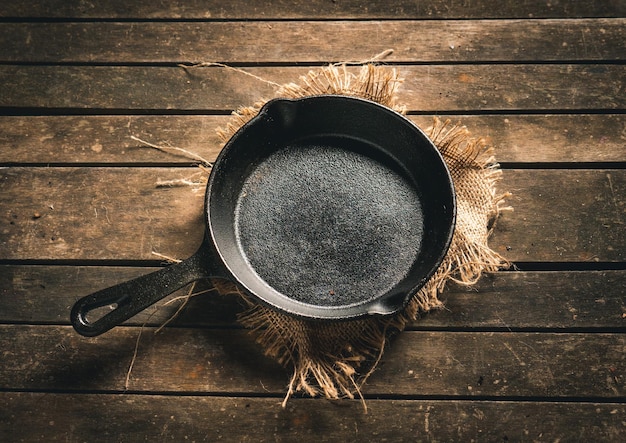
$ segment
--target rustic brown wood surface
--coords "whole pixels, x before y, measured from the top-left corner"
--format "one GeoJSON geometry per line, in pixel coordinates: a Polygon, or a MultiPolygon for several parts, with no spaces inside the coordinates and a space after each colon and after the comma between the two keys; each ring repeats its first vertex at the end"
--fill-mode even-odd
{"type": "MultiPolygon", "coordinates": [[[[123,110],[127,112],[186,112],[207,113],[232,110],[244,104],[251,104],[263,97],[271,97],[276,87],[249,76],[221,67],[200,67],[190,68],[155,66],[98,66],[0,65],[0,82],[4,87],[0,105],[19,113],[31,113],[40,108],[49,108],[51,112],[81,112],[117,113],[123,110]],[[153,94],[158,89],[162,94],[153,94]]],[[[626,107],[625,85],[614,80],[626,76],[626,67],[621,64],[484,64],[414,65],[400,67],[404,79],[402,101],[410,112],[444,113],[448,112],[461,113],[468,110],[479,112],[509,111],[554,112],[588,110],[608,112],[626,107]]],[[[307,73],[311,68],[293,67],[252,67],[247,71],[268,81],[280,84],[288,83],[307,73]]]]}
{"type": "Polygon", "coordinates": [[[0,3],[0,441],[624,441],[626,437],[626,89],[626,2],[621,0],[577,2],[528,0],[519,2],[441,0],[376,2],[350,1],[240,1],[105,2],[29,1],[0,3]],[[273,96],[276,86],[222,66],[192,67],[195,62],[215,62],[237,67],[273,83],[293,82],[313,68],[332,62],[365,60],[391,48],[384,60],[405,78],[399,93],[412,121],[427,128],[435,116],[461,123],[493,146],[504,171],[498,190],[512,192],[513,212],[503,213],[489,244],[514,263],[512,269],[483,277],[473,288],[451,284],[441,296],[446,308],[423,315],[389,343],[378,368],[362,388],[368,414],[359,401],[294,398],[281,408],[290,372],[266,356],[236,319],[245,307],[237,295],[216,295],[209,282],[201,282],[183,312],[163,329],[158,328],[178,311],[185,288],[103,336],[91,340],[75,334],[69,323],[69,309],[79,297],[165,266],[157,253],[184,259],[194,252],[203,238],[204,173],[188,158],[152,149],[131,136],[157,145],[182,147],[213,161],[221,147],[215,130],[228,124],[230,110],[273,96]],[[168,187],[162,183],[185,177],[197,185],[168,187]]]}
{"type": "MultiPolygon", "coordinates": [[[[92,339],[79,337],[71,327],[11,325],[0,327],[0,339],[6,361],[0,372],[1,388],[45,391],[124,390],[155,392],[197,392],[282,395],[288,373],[263,355],[245,331],[235,330],[189,329],[167,328],[155,336],[153,328],[145,329],[128,385],[126,377],[137,339],[137,328],[118,327],[103,337],[92,339]],[[35,358],[31,348],[42,349],[35,358]]],[[[626,361],[623,351],[626,341],[622,335],[610,333],[491,332],[405,331],[394,342],[383,356],[378,374],[367,383],[368,396],[392,395],[419,396],[456,395],[569,398],[599,397],[616,400],[624,396],[624,390],[619,380],[615,380],[610,369],[623,366],[626,361]],[[585,368],[580,366],[581,355],[585,355],[585,368]]]]}
{"type": "MultiPolygon", "coordinates": [[[[54,157],[54,163],[66,164],[85,163],[120,164],[190,163],[184,158],[151,149],[132,139],[131,135],[161,146],[176,146],[190,150],[209,160],[216,157],[220,149],[220,142],[214,129],[226,126],[230,116],[204,115],[169,115],[165,116],[139,115],[116,116],[106,115],[82,116],[0,116],[0,140],[6,148],[0,152],[0,163],[10,164],[23,163],[42,164],[42,152],[54,157]]],[[[497,159],[502,163],[596,163],[621,162],[626,156],[626,145],[623,141],[626,118],[623,114],[602,113],[598,114],[484,115],[447,115],[440,118],[465,125],[475,135],[485,138],[489,144],[497,146],[497,159]]],[[[424,129],[432,125],[434,115],[412,115],[411,119],[424,129]]]]}
{"type": "MultiPolygon", "coordinates": [[[[79,402],[72,394],[31,393],[0,393],[6,409],[0,411],[3,421],[20,420],[20,436],[26,440],[35,441],[59,435],[78,440],[87,434],[103,441],[134,441],[144,438],[151,441],[251,441],[258,442],[293,441],[311,442],[328,441],[384,441],[407,442],[440,440],[445,441],[620,441],[622,435],[619,431],[626,408],[621,404],[575,402],[438,400],[389,399],[369,400],[369,414],[363,414],[360,405],[352,403],[294,399],[284,410],[280,406],[280,399],[251,397],[193,395],[189,396],[114,394],[110,395],[82,394],[79,402]]],[[[15,437],[6,431],[2,437],[15,437]]]]}
{"type": "MultiPolygon", "coordinates": [[[[622,270],[608,271],[529,271],[505,272],[485,277],[473,288],[464,288],[451,284],[449,290],[442,295],[446,308],[416,320],[411,329],[443,329],[447,328],[489,330],[546,330],[565,329],[576,332],[588,328],[606,331],[621,327],[626,309],[623,305],[623,289],[626,284],[626,273],[622,270]]],[[[65,325],[70,324],[65,311],[78,298],[95,290],[108,287],[158,269],[158,267],[52,265],[5,265],[0,267],[0,281],[3,289],[0,295],[3,309],[0,313],[0,320],[7,322],[65,325]],[[46,303],[33,303],[31,299],[46,299],[46,303]]],[[[236,314],[245,308],[237,296],[211,294],[190,299],[189,307],[171,324],[186,327],[196,326],[203,327],[236,327],[236,314]]],[[[155,307],[131,319],[127,324],[157,326],[163,323],[178,309],[180,302],[165,300],[155,307]]],[[[198,285],[197,292],[209,289],[210,284],[198,285]]],[[[173,298],[185,294],[184,290],[174,294],[173,298]]]]}
{"type": "Polygon", "coordinates": [[[488,20],[482,21],[450,20],[443,26],[438,21],[370,21],[356,22],[334,21],[328,22],[306,21],[291,22],[279,21],[178,23],[133,22],[129,23],[0,23],[0,40],[8,42],[0,48],[0,59],[7,61],[122,63],[174,63],[235,61],[239,63],[282,63],[354,60],[363,60],[392,47],[395,51],[384,60],[388,62],[499,61],[590,60],[602,61],[623,59],[626,34],[626,19],[548,20],[488,20]],[[290,52],[278,52],[274,43],[278,37],[290,52]],[[374,37],[363,40],[364,35],[374,37]]]}
{"type": "Polygon", "coordinates": [[[298,0],[291,2],[288,8],[283,0],[237,0],[226,2],[215,0],[202,1],[194,0],[176,0],[168,2],[137,2],[129,3],[124,0],[112,0],[107,2],[87,3],[77,0],[53,0],[45,2],[26,0],[19,2],[5,2],[0,8],[0,16],[16,18],[94,18],[187,19],[256,19],[267,20],[273,18],[290,19],[321,18],[336,19],[341,18],[360,19],[383,18],[451,18],[516,17],[521,18],[544,17],[566,18],[575,17],[623,17],[626,8],[621,0],[594,0],[582,2],[546,2],[542,0],[528,0],[505,5],[495,0],[472,1],[462,0],[428,0],[416,2],[412,0],[396,0],[389,2],[365,2],[358,0],[330,1],[324,0],[298,0]]]}

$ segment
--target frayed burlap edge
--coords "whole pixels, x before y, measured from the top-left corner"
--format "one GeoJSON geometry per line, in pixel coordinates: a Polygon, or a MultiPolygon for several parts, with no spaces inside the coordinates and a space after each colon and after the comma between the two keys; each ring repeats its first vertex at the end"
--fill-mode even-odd
{"type": "MultiPolygon", "coordinates": [[[[377,366],[390,335],[403,330],[408,323],[415,321],[420,314],[443,306],[438,296],[450,280],[469,286],[475,283],[484,272],[493,272],[508,265],[507,260],[488,247],[488,238],[497,218],[505,208],[504,200],[509,194],[497,194],[495,184],[500,179],[501,171],[493,156],[493,149],[487,146],[483,139],[472,137],[467,128],[435,119],[433,126],[424,130],[441,152],[451,172],[457,195],[457,215],[456,228],[449,251],[435,274],[411,300],[406,309],[392,317],[328,323],[307,321],[289,316],[261,305],[243,295],[232,285],[218,285],[219,292],[239,292],[249,308],[239,316],[239,322],[250,330],[267,355],[293,370],[284,404],[293,393],[302,392],[312,396],[322,395],[330,399],[361,397],[361,386],[377,366]]],[[[279,87],[275,97],[294,98],[323,94],[336,94],[353,96],[372,100],[404,114],[404,107],[397,103],[397,90],[402,81],[396,70],[385,66],[366,64],[356,72],[343,65],[333,65],[311,71],[296,82],[279,87]]],[[[251,106],[241,108],[234,112],[230,123],[218,132],[224,143],[244,124],[256,115],[266,100],[262,100],[251,106]]]]}

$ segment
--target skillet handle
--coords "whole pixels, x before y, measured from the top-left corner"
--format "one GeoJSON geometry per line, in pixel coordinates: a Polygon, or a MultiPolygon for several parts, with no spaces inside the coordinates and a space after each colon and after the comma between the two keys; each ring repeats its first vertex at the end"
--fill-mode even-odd
{"type": "Polygon", "coordinates": [[[191,257],[181,262],[163,268],[159,270],[99,291],[84,297],[76,302],[71,311],[70,320],[75,330],[80,334],[87,337],[93,337],[99,335],[124,322],[158,301],[190,283],[200,279],[212,277],[226,277],[227,273],[219,260],[211,252],[209,248],[204,245],[191,257]],[[88,315],[96,310],[110,306],[112,310],[99,318],[92,322],[87,319],[88,315]]]}

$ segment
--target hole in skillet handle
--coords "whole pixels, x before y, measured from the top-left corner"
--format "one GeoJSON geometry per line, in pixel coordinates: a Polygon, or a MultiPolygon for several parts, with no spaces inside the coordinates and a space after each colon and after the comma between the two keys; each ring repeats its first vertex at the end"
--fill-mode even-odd
{"type": "Polygon", "coordinates": [[[75,330],[80,334],[87,337],[97,336],[119,325],[175,291],[197,280],[213,277],[227,278],[228,274],[210,241],[206,237],[201,246],[193,256],[181,262],[163,268],[159,270],[99,291],[84,297],[75,303],[70,314],[70,320],[75,330]]]}

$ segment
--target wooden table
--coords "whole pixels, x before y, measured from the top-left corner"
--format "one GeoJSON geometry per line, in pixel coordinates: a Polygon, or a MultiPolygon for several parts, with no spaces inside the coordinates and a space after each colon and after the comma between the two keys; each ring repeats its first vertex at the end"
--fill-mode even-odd
{"type": "Polygon", "coordinates": [[[0,441],[487,441],[626,441],[626,169],[626,25],[624,1],[410,1],[378,2],[314,0],[255,2],[238,1],[102,2],[24,0],[0,4],[0,441]],[[202,239],[202,187],[160,187],[159,182],[192,176],[197,170],[192,161],[146,148],[130,136],[161,145],[171,144],[213,159],[220,148],[214,129],[225,124],[232,109],[272,95],[272,86],[222,67],[185,70],[178,65],[219,61],[281,84],[296,79],[313,67],[331,62],[366,59],[391,47],[395,51],[384,60],[400,69],[405,79],[400,95],[415,123],[428,126],[434,114],[460,121],[495,145],[504,171],[500,189],[512,191],[514,212],[502,215],[490,245],[515,263],[515,269],[486,277],[473,289],[452,287],[443,294],[447,309],[424,316],[395,340],[363,391],[369,412],[357,401],[294,398],[280,408],[290,373],[268,358],[234,319],[243,308],[235,297],[194,297],[180,317],[156,335],[155,329],[176,310],[176,304],[146,313],[94,340],[78,336],[68,323],[69,308],[79,297],[164,265],[153,251],[182,259],[192,254],[202,239]],[[125,382],[141,326],[145,324],[130,379],[125,382]]]}

